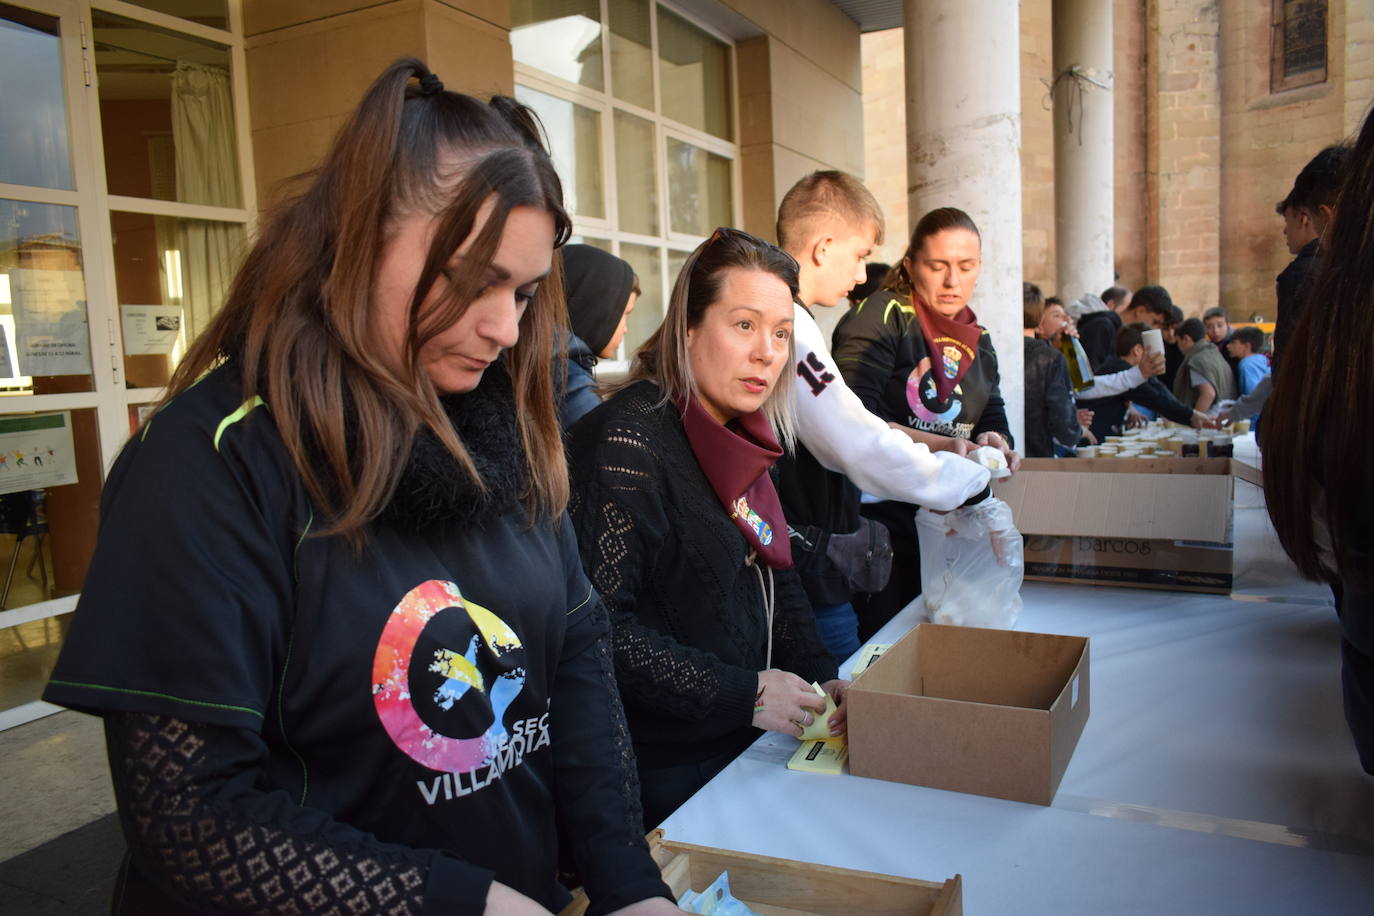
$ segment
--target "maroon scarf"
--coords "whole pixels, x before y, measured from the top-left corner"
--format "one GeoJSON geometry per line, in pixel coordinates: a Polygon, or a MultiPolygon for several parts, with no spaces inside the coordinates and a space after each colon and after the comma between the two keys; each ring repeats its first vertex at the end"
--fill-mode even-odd
{"type": "Polygon", "coordinates": [[[695,397],[690,397],[685,406],[679,404],[686,435],[696,458],[725,510],[762,561],[772,568],[783,569],[793,566],[787,525],[769,469],[783,453],[765,415],[759,410],[739,417],[733,430],[719,423],[703,408],[695,397]]]}
{"type": "Polygon", "coordinates": [[[972,365],[977,354],[978,342],[983,332],[970,308],[966,306],[961,312],[951,318],[940,314],[913,292],[912,299],[931,363],[931,374],[939,404],[946,403],[954,389],[972,365]]]}

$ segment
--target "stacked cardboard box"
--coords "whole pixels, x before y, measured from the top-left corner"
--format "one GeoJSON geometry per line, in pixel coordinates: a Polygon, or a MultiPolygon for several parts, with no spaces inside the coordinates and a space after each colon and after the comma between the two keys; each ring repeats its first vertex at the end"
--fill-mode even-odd
{"type": "Polygon", "coordinates": [[[1258,472],[1252,466],[1224,458],[1178,459],[1025,459],[1018,473],[994,486],[994,493],[1010,504],[1016,524],[1025,539],[1025,578],[1229,594],[1233,584],[1232,514],[1235,476],[1258,484],[1258,472]]]}

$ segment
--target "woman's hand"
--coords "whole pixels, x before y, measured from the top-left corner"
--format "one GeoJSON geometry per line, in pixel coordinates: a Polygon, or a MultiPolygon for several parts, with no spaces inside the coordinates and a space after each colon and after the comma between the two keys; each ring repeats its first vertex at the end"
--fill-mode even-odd
{"type": "Polygon", "coordinates": [[[657,897],[640,901],[612,912],[607,916],[673,916],[673,914],[681,915],[683,911],[672,902],[664,898],[657,897]]]}
{"type": "Polygon", "coordinates": [[[838,737],[847,731],[847,690],[850,682],[842,679],[835,679],[825,682],[821,686],[836,704],[836,710],[830,717],[829,729],[832,737],[838,737]]]}
{"type": "Polygon", "coordinates": [[[484,910],[484,916],[549,916],[550,912],[533,900],[510,887],[494,880],[489,889],[484,910]]]}
{"type": "Polygon", "coordinates": [[[769,669],[758,673],[758,690],[752,724],[763,730],[780,732],[795,737],[800,737],[806,727],[815,721],[816,716],[825,711],[825,699],[816,694],[811,685],[795,674],[775,669],[769,669]]]}
{"type": "Polygon", "coordinates": [[[1010,472],[1015,473],[1019,468],[1021,459],[1018,453],[1014,451],[1000,434],[993,431],[987,431],[979,435],[975,441],[977,446],[991,446],[1002,452],[1010,472]]]}
{"type": "Polygon", "coordinates": [[[1219,429],[1224,422],[1217,418],[1212,417],[1207,414],[1197,410],[1194,410],[1190,419],[1190,425],[1196,429],[1219,429]]]}

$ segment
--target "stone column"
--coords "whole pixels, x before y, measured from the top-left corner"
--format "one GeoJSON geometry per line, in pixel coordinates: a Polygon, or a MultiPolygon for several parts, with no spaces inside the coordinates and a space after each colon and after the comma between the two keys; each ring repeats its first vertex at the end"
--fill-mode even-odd
{"type": "Polygon", "coordinates": [[[1088,292],[1099,293],[1114,283],[1113,33],[1112,28],[1112,0],[1053,0],[1053,35],[1056,264],[1059,294],[1068,303],[1088,292]]]}
{"type": "Polygon", "coordinates": [[[1023,349],[1021,329],[1022,227],[1020,141],[1020,25],[1015,6],[1000,0],[904,0],[904,23],[907,95],[908,195],[911,225],[931,209],[951,205],[967,211],[981,229],[983,261],[978,287],[971,304],[981,324],[990,331],[998,356],[1002,391],[1011,430],[1019,447],[1024,433],[1024,400],[1023,349]]]}

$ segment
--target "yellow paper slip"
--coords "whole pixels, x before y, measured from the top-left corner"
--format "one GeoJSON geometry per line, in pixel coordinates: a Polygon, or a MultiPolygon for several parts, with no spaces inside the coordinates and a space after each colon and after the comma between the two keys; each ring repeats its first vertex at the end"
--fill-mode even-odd
{"type": "Polygon", "coordinates": [[[831,737],[829,728],[831,715],[837,711],[834,701],[818,683],[813,682],[811,686],[816,694],[824,698],[826,706],[825,710],[814,718],[811,725],[807,726],[800,737],[803,741],[814,740],[825,740],[831,737]]]}
{"type": "Polygon", "coordinates": [[[841,774],[848,756],[847,740],[843,737],[820,740],[803,741],[788,763],[788,769],[827,775],[836,775],[841,774]]]}
{"type": "Polygon", "coordinates": [[[883,644],[871,643],[864,646],[860,651],[851,673],[851,678],[856,677],[880,658],[887,650],[891,648],[893,644],[883,644]]]}

